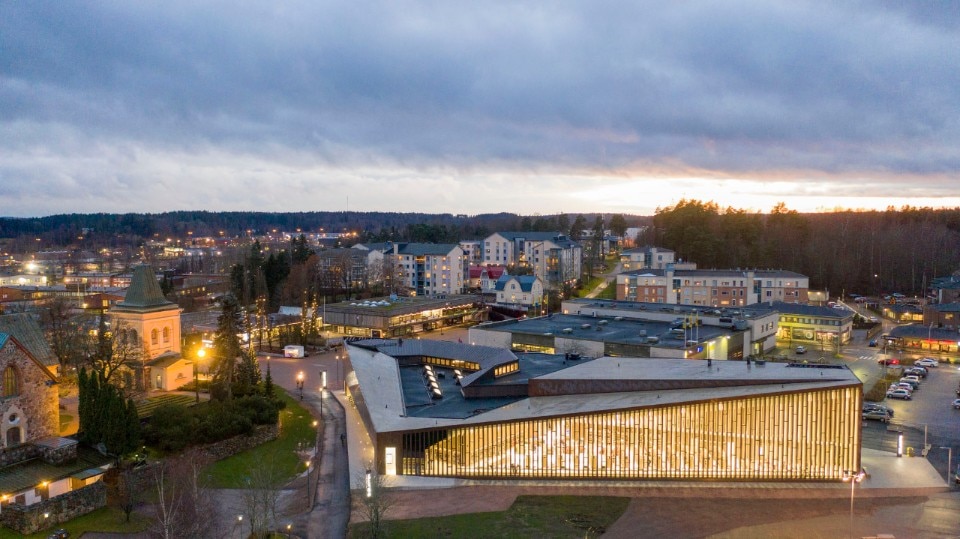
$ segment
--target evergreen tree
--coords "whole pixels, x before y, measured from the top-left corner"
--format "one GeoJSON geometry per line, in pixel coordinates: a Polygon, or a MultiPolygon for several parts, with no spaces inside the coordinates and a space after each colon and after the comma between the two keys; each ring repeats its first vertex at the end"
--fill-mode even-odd
{"type": "Polygon", "coordinates": [[[264,382],[264,393],[268,398],[272,398],[274,395],[274,391],[271,372],[270,368],[270,364],[268,361],[267,366],[266,374],[264,382]]]}
{"type": "Polygon", "coordinates": [[[237,360],[242,352],[239,336],[243,327],[241,309],[234,296],[228,294],[224,297],[222,311],[218,319],[218,328],[214,340],[215,355],[212,367],[213,377],[211,393],[214,398],[225,399],[230,399],[232,395],[232,386],[235,381],[237,360]]]}
{"type": "Polygon", "coordinates": [[[89,378],[87,375],[85,367],[81,367],[78,376],[78,409],[79,431],[82,440],[85,439],[86,429],[89,428],[90,419],[89,415],[90,405],[89,406],[90,396],[89,378]]]}
{"type": "Polygon", "coordinates": [[[141,425],[139,415],[137,411],[135,403],[132,399],[128,399],[126,405],[126,413],[128,445],[125,452],[126,453],[137,450],[140,445],[141,439],[141,425]]]}

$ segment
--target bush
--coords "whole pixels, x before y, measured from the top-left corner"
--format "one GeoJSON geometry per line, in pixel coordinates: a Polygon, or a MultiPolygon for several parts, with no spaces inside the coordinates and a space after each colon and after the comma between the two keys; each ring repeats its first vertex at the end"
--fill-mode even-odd
{"type": "Polygon", "coordinates": [[[275,424],[278,420],[280,407],[278,401],[259,395],[253,395],[234,400],[234,404],[238,410],[254,424],[260,425],[271,424],[275,424]]]}
{"type": "Polygon", "coordinates": [[[193,433],[196,429],[196,419],[192,411],[180,404],[163,404],[155,409],[143,430],[143,437],[147,444],[154,446],[163,451],[179,451],[190,445],[193,438],[193,433]]]}

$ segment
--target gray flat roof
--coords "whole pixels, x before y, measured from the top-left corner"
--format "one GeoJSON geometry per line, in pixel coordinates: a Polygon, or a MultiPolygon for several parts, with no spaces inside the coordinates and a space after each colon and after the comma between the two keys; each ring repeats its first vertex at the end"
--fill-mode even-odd
{"type": "Polygon", "coordinates": [[[483,324],[475,328],[482,330],[507,332],[517,334],[544,335],[549,334],[560,337],[582,340],[631,344],[646,344],[662,348],[685,348],[685,340],[695,340],[703,342],[727,335],[734,335],[735,331],[722,327],[702,325],[693,330],[687,329],[686,338],[675,338],[671,331],[674,325],[671,321],[632,319],[617,320],[610,317],[597,317],[582,315],[553,314],[549,316],[483,324]],[[655,344],[647,342],[647,337],[658,337],[659,342],[655,344]]]}

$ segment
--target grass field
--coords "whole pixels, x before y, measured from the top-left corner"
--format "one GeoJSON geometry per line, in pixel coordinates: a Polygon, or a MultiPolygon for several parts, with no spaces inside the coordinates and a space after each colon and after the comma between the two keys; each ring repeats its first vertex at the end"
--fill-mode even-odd
{"type": "MultiPolygon", "coordinates": [[[[386,537],[393,538],[417,537],[422,538],[447,537],[465,537],[499,539],[540,537],[582,539],[586,537],[598,537],[624,513],[630,498],[615,497],[557,496],[519,496],[507,511],[466,514],[408,520],[388,521],[386,525],[386,537]]],[[[368,536],[367,523],[350,526],[348,536],[357,539],[368,536]]]]}
{"type": "Polygon", "coordinates": [[[266,463],[276,467],[283,475],[285,479],[291,479],[306,468],[297,452],[298,444],[311,448],[316,444],[316,429],[312,424],[314,419],[307,410],[300,406],[299,402],[277,388],[279,394],[286,403],[286,407],[280,412],[280,434],[278,438],[250,450],[217,462],[209,466],[206,471],[210,479],[210,486],[216,488],[242,488],[251,468],[266,463]]]}
{"type": "Polygon", "coordinates": [[[131,522],[127,523],[123,512],[117,509],[107,507],[95,511],[67,522],[35,534],[24,536],[6,528],[0,528],[0,539],[26,538],[46,538],[53,529],[62,528],[70,532],[70,537],[79,537],[84,532],[97,531],[101,532],[134,533],[145,531],[149,525],[149,520],[145,517],[135,513],[131,514],[131,522]]]}

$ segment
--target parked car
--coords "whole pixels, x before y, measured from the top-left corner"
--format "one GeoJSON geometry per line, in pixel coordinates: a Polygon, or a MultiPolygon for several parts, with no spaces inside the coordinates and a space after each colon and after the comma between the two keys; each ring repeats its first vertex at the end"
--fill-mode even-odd
{"type": "Polygon", "coordinates": [[[911,400],[911,394],[908,390],[902,389],[894,389],[886,392],[886,397],[904,400],[911,400]]]}
{"type": "Polygon", "coordinates": [[[879,321],[877,317],[875,316],[871,316],[870,318],[869,316],[869,321],[873,323],[875,323],[879,321]]]}
{"type": "Polygon", "coordinates": [[[912,385],[907,383],[901,383],[895,382],[888,387],[888,391],[899,389],[903,389],[911,393],[915,390],[912,385]]]}
{"type": "Polygon", "coordinates": [[[926,377],[928,373],[925,368],[919,367],[912,367],[904,370],[903,374],[910,376],[916,376],[921,379],[926,377]]]}
{"type": "Polygon", "coordinates": [[[913,391],[918,390],[920,386],[920,382],[914,377],[904,377],[899,379],[899,384],[907,384],[911,385],[913,391]]]}
{"type": "Polygon", "coordinates": [[[915,362],[915,366],[918,366],[926,368],[935,368],[939,367],[939,362],[936,358],[925,357],[915,362]]]}
{"type": "Polygon", "coordinates": [[[901,381],[905,381],[909,382],[911,381],[915,382],[919,385],[921,381],[920,377],[915,375],[903,375],[900,380],[901,381]]]}
{"type": "Polygon", "coordinates": [[[862,411],[862,419],[865,420],[869,419],[878,420],[885,423],[890,421],[892,416],[885,410],[877,408],[867,410],[862,411]]]}
{"type": "Polygon", "coordinates": [[[900,362],[899,359],[893,358],[882,358],[878,360],[878,364],[885,365],[899,365],[900,362]]]}
{"type": "Polygon", "coordinates": [[[806,349],[805,347],[801,345],[802,346],[797,346],[795,350],[796,354],[805,354],[807,350],[806,349]]]}
{"type": "Polygon", "coordinates": [[[58,529],[48,534],[48,539],[68,539],[70,535],[68,531],[64,529],[58,529]]]}
{"type": "Polygon", "coordinates": [[[878,343],[876,339],[869,341],[868,346],[871,347],[877,347],[878,345],[878,343]]]}
{"type": "Polygon", "coordinates": [[[881,403],[869,402],[864,402],[863,406],[863,410],[875,409],[879,409],[887,412],[891,417],[895,417],[895,411],[891,408],[881,403]]]}
{"type": "Polygon", "coordinates": [[[960,399],[955,399],[952,404],[953,408],[956,409],[960,409],[960,399]]]}

